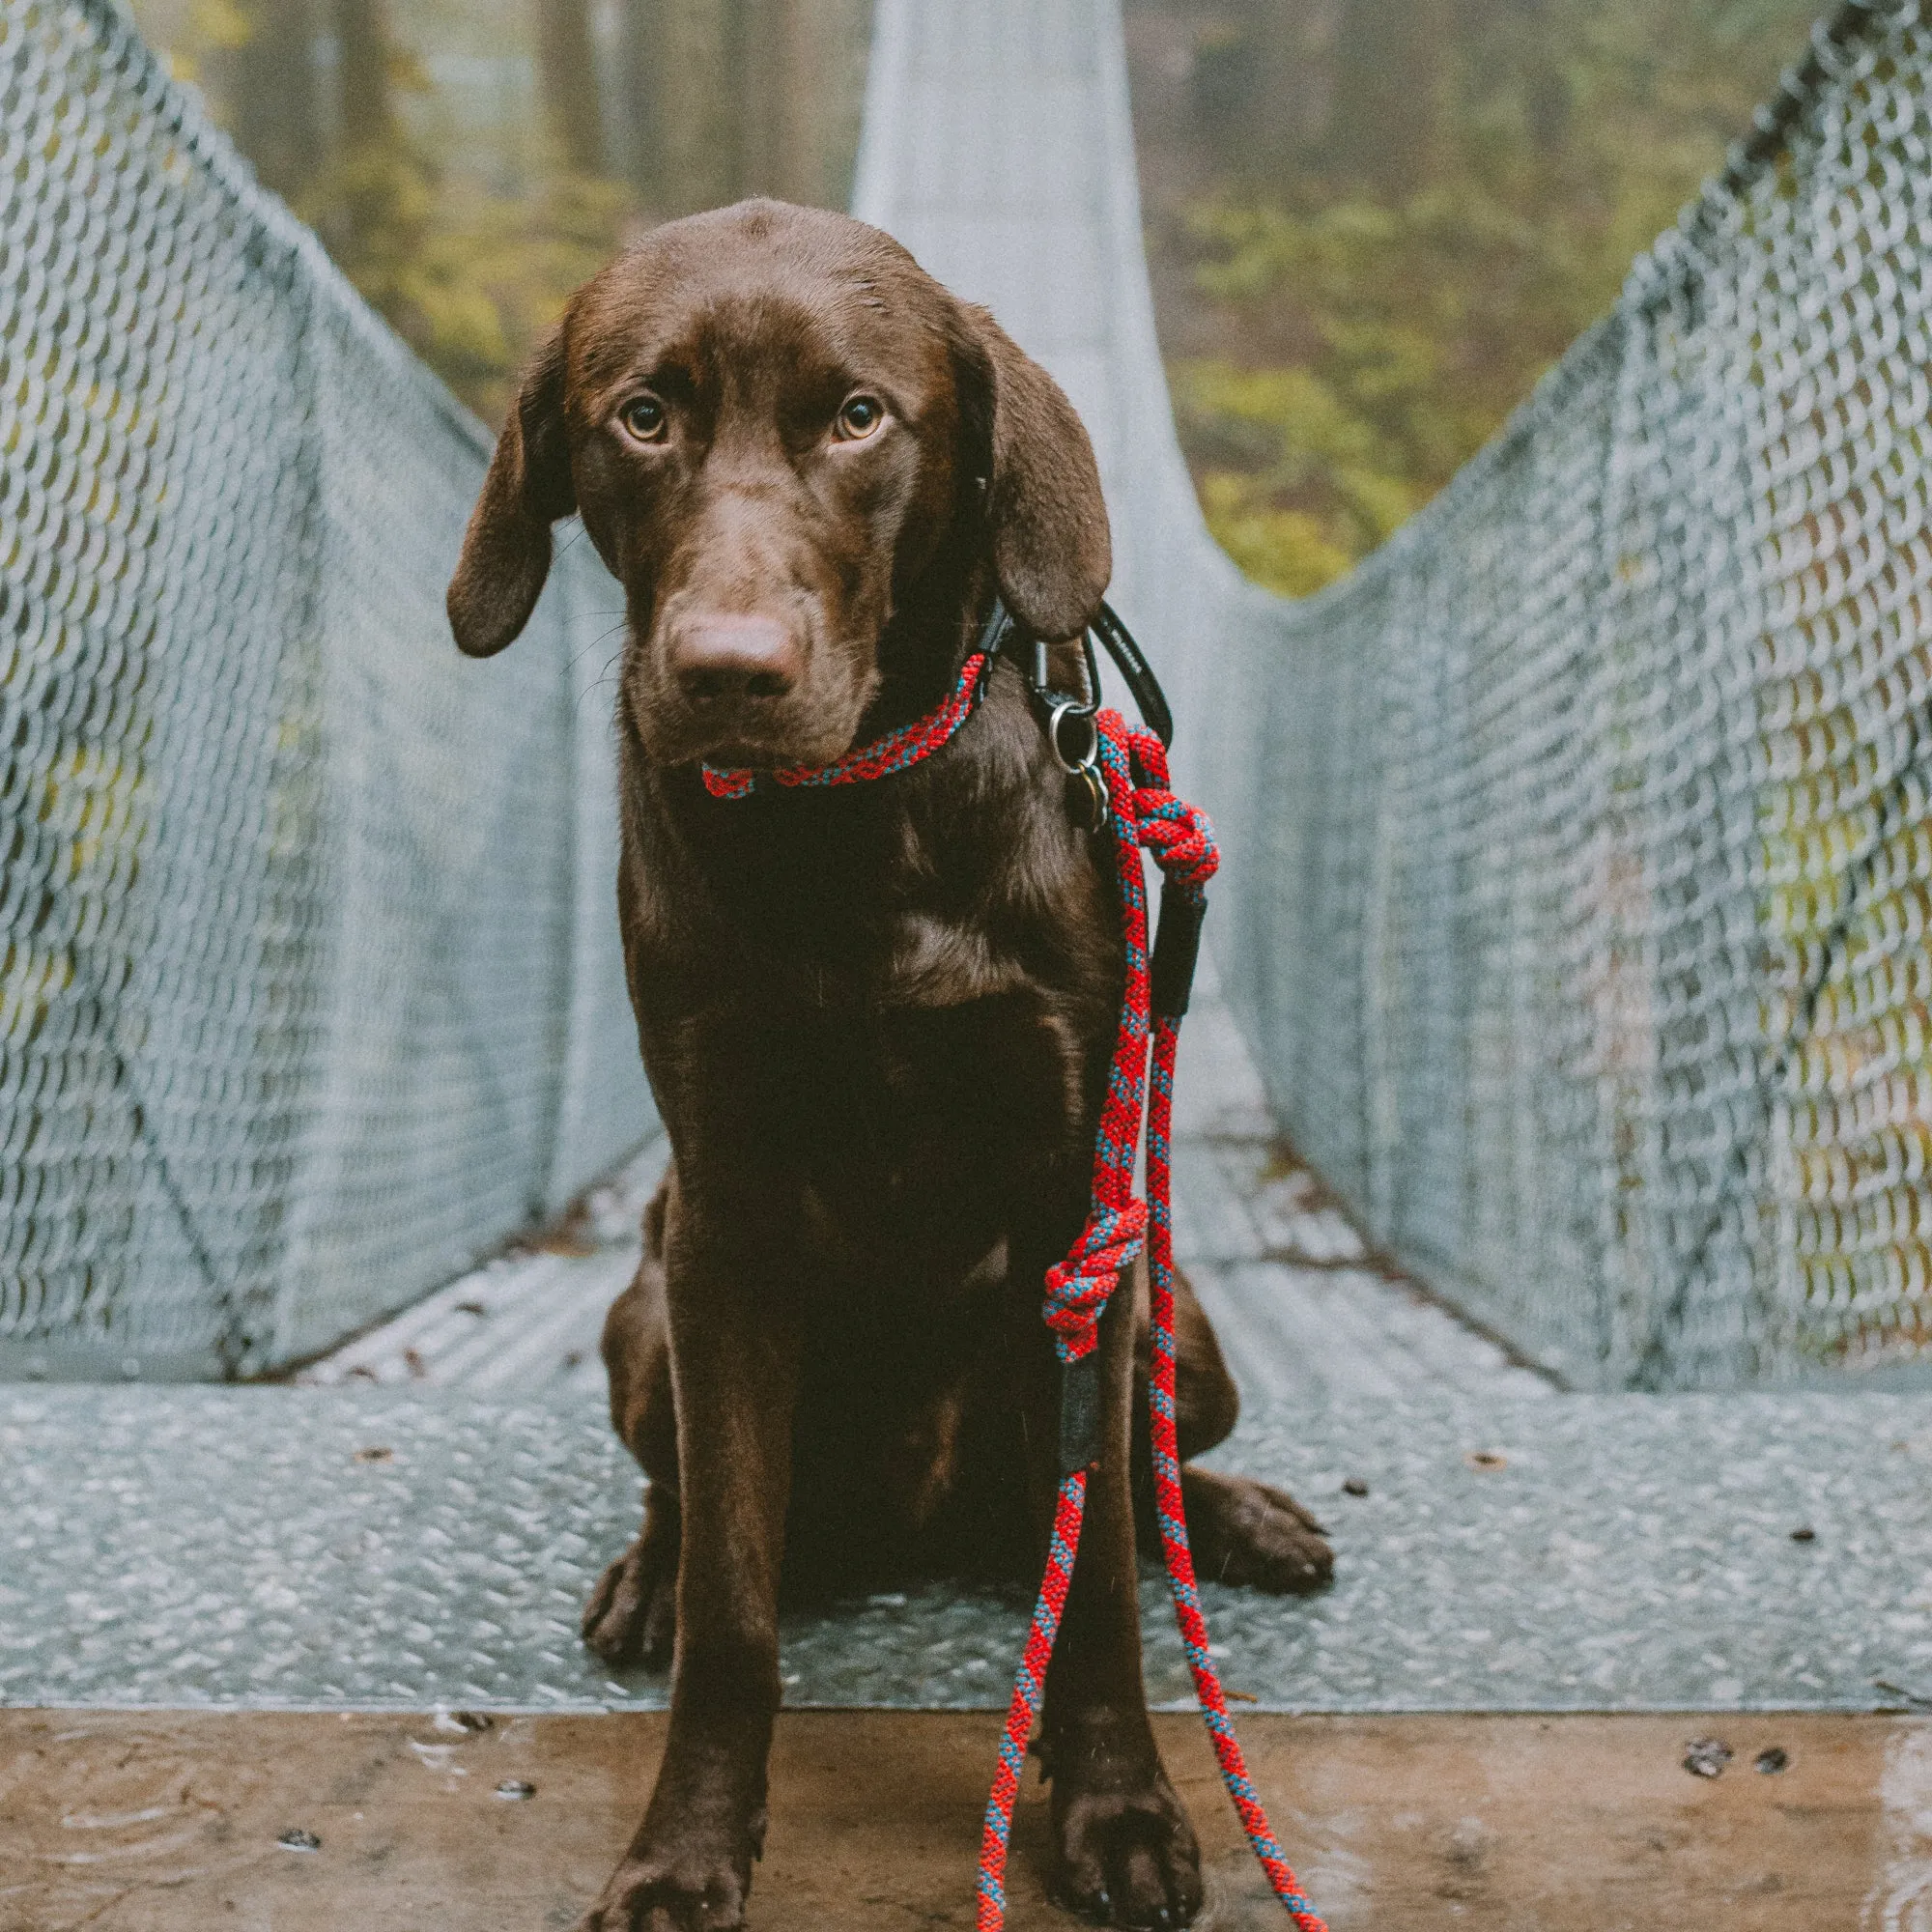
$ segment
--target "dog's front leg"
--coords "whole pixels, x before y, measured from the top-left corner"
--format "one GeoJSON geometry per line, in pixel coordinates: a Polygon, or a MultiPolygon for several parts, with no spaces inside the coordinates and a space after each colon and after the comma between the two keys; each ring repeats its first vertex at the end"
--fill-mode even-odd
{"type": "MultiPolygon", "coordinates": [[[[1146,1294],[1139,1270],[1120,1284],[1099,1325],[1103,1411],[1100,1457],[1089,1474],[1083,1533],[1046,1689],[1040,1747],[1051,1781],[1056,1892],[1064,1902],[1105,1922],[1129,1927],[1177,1927],[1190,1922],[1203,1902],[1199,1849],[1191,1825],[1165,1773],[1148,1719],[1142,1670],[1130,1445],[1136,1292],[1146,1294]]],[[[1056,1435],[1053,1430],[1029,1430],[1030,1438],[1056,1435]]]]}
{"type": "Polygon", "coordinates": [[[646,1815],[625,1858],[584,1923],[583,1932],[726,1932],[743,1925],[753,1861],[761,1853],[765,1823],[767,1756],[780,1695],[777,1609],[799,1358],[798,1246],[774,1225],[768,1202],[720,1203],[695,1209],[681,1201],[667,1234],[668,1287],[682,1508],[672,1705],[665,1755],[646,1815]]]}

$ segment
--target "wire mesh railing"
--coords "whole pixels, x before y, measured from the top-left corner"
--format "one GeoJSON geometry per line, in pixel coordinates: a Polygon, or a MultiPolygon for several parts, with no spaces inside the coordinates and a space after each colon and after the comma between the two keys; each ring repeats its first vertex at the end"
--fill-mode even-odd
{"type": "Polygon", "coordinates": [[[1148,294],[1118,0],[1007,0],[981,11],[881,0],[858,202],[955,287],[989,304],[1063,380],[1094,428],[1116,530],[1117,604],[1154,654],[1178,702],[1177,773],[1215,813],[1226,860],[1208,931],[1282,1124],[1391,1256],[1577,1387],[1659,1388],[1918,1374],[1932,1323],[1931,777],[1920,754],[1932,687],[1932,572],[1926,424],[1932,366],[1932,31],[1921,4],[1847,6],[1824,27],[1725,172],[1634,270],[1616,310],[1578,343],[1491,447],[1378,554],[1318,598],[1290,605],[1242,581],[1203,526],[1172,427],[1148,294]],[[1026,106],[1002,80],[1024,62],[1026,106]]]}
{"type": "Polygon", "coordinates": [[[1224,590],[1208,706],[1233,875],[1229,973],[1286,1126],[1385,1247],[1577,1386],[1659,1388],[1828,1378],[1917,1360],[1932,1336],[1932,773],[1924,758],[1932,676],[1932,28],[1918,4],[1844,7],[1726,171],[1633,271],[1622,299],[1440,498],[1347,581],[1294,608],[1224,590]]]}
{"type": "MultiPolygon", "coordinates": [[[[1096,433],[1120,540],[1120,603],[1173,674],[1183,780],[1216,810],[1229,856],[1214,942],[1285,1125],[1389,1251],[1579,1387],[1707,1386],[1822,1378],[1922,1356],[1931,1282],[1932,777],[1921,758],[1932,672],[1926,422],[1932,400],[1932,35],[1918,1],[1844,8],[1726,174],[1634,270],[1624,298],[1444,495],[1351,578],[1297,607],[1245,585],[1205,534],[1174,442],[1147,298],[1115,0],[1048,0],[991,12],[882,0],[858,200],[948,279],[992,303],[1065,378],[1096,433]],[[1035,141],[985,138],[1014,59],[1065,75],[1035,141]]],[[[481,466],[480,436],[246,178],[102,0],[0,0],[0,1371],[242,1373],[301,1355],[426,1288],[639,1139],[648,1118],[615,956],[607,701],[594,695],[618,600],[582,546],[565,554],[529,644],[486,668],[449,653],[438,598],[481,466]]]]}
{"type": "Polygon", "coordinates": [[[564,554],[525,651],[484,669],[456,657],[440,599],[488,449],[482,432],[367,311],[302,228],[262,193],[106,0],[0,0],[0,1374],[244,1375],[297,1359],[423,1292],[611,1165],[651,1123],[616,947],[610,701],[594,690],[613,649],[621,598],[583,545],[564,554]]]}

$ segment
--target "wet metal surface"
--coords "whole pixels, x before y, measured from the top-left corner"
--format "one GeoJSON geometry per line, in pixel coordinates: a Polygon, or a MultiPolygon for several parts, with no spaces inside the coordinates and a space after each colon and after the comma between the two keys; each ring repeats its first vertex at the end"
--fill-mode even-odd
{"type": "MultiPolygon", "coordinates": [[[[1463,1923],[1492,1932],[1810,1932],[1918,1926],[1932,1864],[1932,1725],[1922,1720],[1784,1715],[1728,1720],[1720,1734],[1731,1759],[1715,1779],[1685,1772],[1686,1721],[1676,1717],[1244,1719],[1250,1765],[1293,1859],[1336,1932],[1431,1932],[1463,1923]],[[1787,1759],[1775,1775],[1752,1768],[1773,1751],[1787,1759]]],[[[214,1924],[247,1932],[419,1932],[431,1925],[494,1932],[572,1926],[635,1826],[661,1747],[662,1719],[517,1718],[468,1731],[450,1716],[0,1714],[0,1932],[196,1932],[214,1924]]],[[[774,1755],[771,1836],[751,1898],[753,1932],[871,1932],[971,1923],[971,1877],[998,1719],[989,1716],[838,1713],[781,1719],[774,1755]]],[[[1162,1750],[1203,1839],[1209,1901],[1202,1932],[1279,1926],[1218,1783],[1196,1719],[1162,1719],[1162,1750]]],[[[1037,1778],[1027,1778],[1009,1875],[1015,1929],[1071,1924],[1042,1898],[1043,1805],[1037,1778]]]]}
{"type": "MultiPolygon", "coordinates": [[[[1292,1487],[1328,1521],[1339,1552],[1336,1588],[1308,1603],[1208,1586],[1208,1615],[1228,1684],[1266,1707],[1321,1710],[1868,1707],[1932,1693],[1932,1400],[1911,1395],[1474,1398],[1438,1394],[1255,1407],[1225,1460],[1292,1487]]],[[[517,1403],[368,1390],[27,1388],[0,1389],[0,1461],[9,1510],[0,1527],[0,1701],[15,1705],[592,1707],[662,1701],[662,1678],[609,1678],[576,1640],[576,1616],[596,1574],[634,1532],[639,1483],[592,1397],[517,1403]]],[[[1003,1701],[1020,1633],[1020,1605],[931,1585],[786,1620],[783,1667],[793,1703],[992,1707],[1003,1701]]],[[[1146,1580],[1150,1690],[1157,1702],[1183,1699],[1187,1682],[1156,1579],[1146,1580]]]]}
{"type": "Polygon", "coordinates": [[[570,1390],[603,1396],[607,1381],[598,1350],[605,1312],[632,1278],[639,1257],[639,1217],[668,1162],[668,1144],[659,1130],[623,1168],[587,1192],[577,1213],[533,1245],[516,1245],[402,1313],[303,1369],[293,1378],[300,1386],[457,1387],[521,1393],[570,1390]]]}

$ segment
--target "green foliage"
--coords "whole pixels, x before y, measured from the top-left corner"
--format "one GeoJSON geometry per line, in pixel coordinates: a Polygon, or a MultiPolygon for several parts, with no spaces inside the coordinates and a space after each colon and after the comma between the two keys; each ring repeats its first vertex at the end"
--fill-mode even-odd
{"type": "Polygon", "coordinates": [[[473,175],[441,176],[401,136],[347,156],[327,173],[298,211],[317,228],[357,289],[467,403],[493,424],[500,421],[514,391],[516,372],[534,341],[558,316],[570,292],[606,263],[616,246],[631,207],[628,192],[613,183],[560,173],[546,174],[523,194],[495,191],[473,175]]]}
{"type": "Polygon", "coordinates": [[[1490,439],[1541,375],[1614,298],[1633,260],[1677,215],[1773,81],[1779,59],[1801,51],[1811,8],[1778,0],[1629,0],[1611,6],[1550,0],[1528,34],[1519,10],[1469,6],[1449,48],[1426,184],[1404,199],[1323,175],[1315,157],[1284,182],[1226,181],[1155,239],[1185,261],[1222,353],[1178,361],[1171,371],[1181,431],[1210,527],[1250,575],[1289,595],[1317,589],[1384,539],[1490,439]]]}
{"type": "MultiPolygon", "coordinates": [[[[634,215],[633,196],[621,185],[562,170],[542,132],[515,111],[486,128],[456,119],[440,99],[418,48],[440,47],[477,61],[519,46],[527,33],[527,5],[516,0],[390,0],[372,13],[385,43],[382,67],[393,134],[335,154],[292,200],[360,292],[470,407],[495,425],[513,395],[517,370],[538,337],[557,318],[570,292],[611,257],[634,215]]],[[[133,0],[137,21],[179,77],[206,88],[217,120],[233,121],[234,55],[261,30],[265,0],[133,0]]],[[[334,16],[318,5],[315,21],[334,16]]]]}

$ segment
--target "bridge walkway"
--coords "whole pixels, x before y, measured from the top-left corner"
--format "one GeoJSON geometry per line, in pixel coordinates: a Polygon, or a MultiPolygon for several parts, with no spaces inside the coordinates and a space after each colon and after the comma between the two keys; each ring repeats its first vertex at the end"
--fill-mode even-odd
{"type": "MultiPolygon", "coordinates": [[[[1254,1079],[1222,1009],[1212,1004],[1183,1040],[1183,1244],[1233,1345],[1249,1402],[1227,1458],[1304,1495],[1330,1523],[1341,1558],[1335,1589],[1304,1605],[1208,1588],[1231,1680],[1265,1708],[1334,1711],[1861,1709],[1932,1685],[1931,1406],[1923,1396],[1769,1390],[1715,1396],[1557,1396],[1350,1253],[1351,1234],[1280,1171],[1254,1079]]],[[[0,1388],[0,1450],[11,1463],[5,1572],[0,1574],[0,1699],[48,1706],[650,1708],[664,1699],[661,1680],[607,1678],[577,1643],[576,1616],[592,1579],[634,1528],[638,1482],[594,1400],[590,1332],[627,1260],[617,1248],[583,1263],[554,1255],[526,1297],[552,1299],[557,1325],[498,1355],[501,1382],[479,1386],[490,1350],[403,1342],[450,1387],[368,1387],[368,1376],[308,1388],[16,1383],[0,1388]]],[[[1217,810],[1240,773],[1222,753],[1227,654],[1252,656],[1285,609],[1242,582],[1203,528],[1174,437],[1148,298],[1119,15],[1113,0],[880,0],[857,192],[859,212],[888,224],[963,294],[987,300],[1065,382],[1094,429],[1118,538],[1120,607],[1155,648],[1178,703],[1181,780],[1217,810]]],[[[787,1688],[798,1704],[986,1707],[1002,1697],[1020,1606],[937,1586],[796,1619],[787,1627],[787,1688]]],[[[1249,980],[1267,962],[1256,910],[1271,888],[1262,854],[1236,852],[1212,932],[1249,980]]],[[[1149,1676],[1156,1702],[1186,1698],[1181,1659],[1150,1578],[1149,1676]]],[[[485,1290],[458,1292],[420,1316],[453,1337],[495,1321],[485,1290]]],[[[601,1012],[607,988],[576,983],[572,1009],[601,1012]]],[[[481,692],[495,666],[467,668],[465,691],[481,692]]],[[[585,862],[609,826],[580,827],[585,862]]]]}
{"type": "MultiPolygon", "coordinates": [[[[1224,1676],[1248,1712],[1277,1820],[1335,1926],[1693,1924],[1911,1923],[1932,1863],[1932,1733],[1895,1711],[1932,1709],[1932,1399],[1784,1387],[1720,1395],[1558,1395],[1382,1276],[1278,1154],[1224,1018],[1210,1011],[1185,1042],[1184,1245],[1250,1389],[1227,1460],[1298,1492],[1327,1520],[1340,1554],[1335,1588],[1304,1604],[1204,1587],[1224,1676]],[[1720,1779],[1691,1778],[1681,1747],[1715,1734],[1737,1754],[1720,1779]],[[1750,1769],[1774,1746],[1790,1752],[1788,1771],[1750,1769]]],[[[596,1403],[586,1338],[628,1263],[619,1238],[587,1257],[547,1256],[520,1298],[569,1310],[518,1352],[465,1351],[465,1325],[498,1321],[483,1286],[439,1298],[411,1341],[379,1329],[331,1387],[12,1384],[1,1387],[0,1823],[33,1852],[0,1881],[0,1924],[139,1931],[222,1922],[272,1924],[436,1921],[452,1884],[476,1926],[517,1832],[542,1887],[505,1876],[506,1923],[568,1918],[598,1879],[649,1774],[610,1740],[655,1736],[664,1680],[597,1669],[575,1635],[585,1591],[635,1526],[639,1487],[596,1403]],[[495,1752],[529,1771],[533,1800],[482,1800],[495,1752]],[[361,1796],[421,1774],[380,1832],[361,1796]],[[322,1815],[320,1857],[263,1842],[322,1815]],[[57,1759],[86,1773],[53,1812],[57,1759]]],[[[1181,781],[1214,808],[1264,778],[1229,754],[1228,639],[1251,668],[1282,618],[1208,542],[1176,448],[1147,298],[1117,10],[1112,0],[881,0],[858,201],[1055,368],[1094,427],[1120,538],[1122,610],[1160,655],[1182,719],[1209,722],[1179,747],[1181,781]]],[[[977,1823],[980,1759],[958,1747],[1002,1701],[1025,1609],[1011,1599],[932,1584],[786,1618],[787,1750],[819,1751],[824,1846],[848,1842],[883,1868],[943,1802],[949,1871],[977,1823]],[[907,1719],[878,1750],[882,1709],[907,1719]]],[[[1301,969],[1256,941],[1279,853],[1262,838],[1240,851],[1219,913],[1245,1014],[1258,978],[1301,969]]],[[[910,1900],[851,1866],[820,1923],[946,1913],[928,1880],[910,1900]]],[[[1153,1579],[1147,1579],[1148,1682],[1156,1705],[1184,1706],[1188,1681],[1153,1579]]],[[[768,1924],[811,1922],[768,1884],[768,1924]]],[[[574,982],[573,1004],[590,1014],[609,989],[574,982]]],[[[1362,962],[1315,990],[1363,990],[1362,962]]]]}
{"type": "MultiPolygon", "coordinates": [[[[1208,963],[1185,1030],[1176,1125],[1176,1248],[1211,1315],[1244,1397],[1309,1406],[1430,1392],[1535,1396],[1552,1386],[1370,1251],[1344,1210],[1278,1139],[1252,1062],[1208,963]]],[[[659,1133],[616,1175],[587,1193],[564,1220],[296,1373],[299,1386],[447,1387],[504,1394],[550,1390],[601,1396],[606,1384],[597,1347],[604,1312],[637,1266],[639,1214],[664,1169],[667,1150],[659,1133]]]]}

